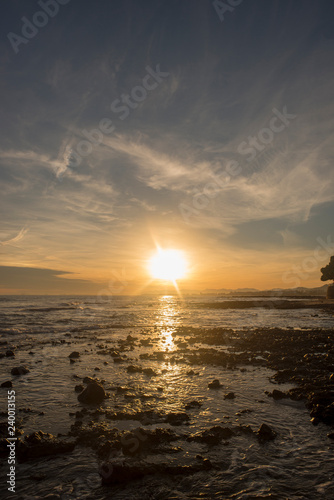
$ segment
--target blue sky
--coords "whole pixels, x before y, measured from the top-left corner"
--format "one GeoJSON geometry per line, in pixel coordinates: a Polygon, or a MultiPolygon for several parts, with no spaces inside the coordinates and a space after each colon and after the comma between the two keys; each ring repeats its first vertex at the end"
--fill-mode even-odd
{"type": "Polygon", "coordinates": [[[333,108],[334,3],[328,0],[295,2],[291,0],[253,0],[217,2],[198,0],[90,1],[86,0],[14,1],[4,3],[1,19],[1,104],[0,167],[2,219],[0,229],[2,276],[0,293],[96,293],[108,289],[125,293],[145,291],[150,279],[145,262],[157,247],[183,249],[189,262],[189,270],[184,289],[255,287],[321,286],[319,270],[334,252],[333,210],[334,196],[333,155],[334,151],[333,108]],[[316,253],[320,240],[328,245],[316,253]]]}

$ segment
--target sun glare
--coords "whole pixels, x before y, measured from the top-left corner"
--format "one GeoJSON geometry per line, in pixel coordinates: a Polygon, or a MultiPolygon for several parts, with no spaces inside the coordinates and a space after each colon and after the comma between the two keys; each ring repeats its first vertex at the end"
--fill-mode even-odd
{"type": "Polygon", "coordinates": [[[165,250],[159,249],[155,255],[150,259],[149,264],[149,269],[151,274],[153,278],[171,281],[175,281],[184,277],[187,271],[187,264],[182,252],[177,250],[168,249],[165,250]]]}

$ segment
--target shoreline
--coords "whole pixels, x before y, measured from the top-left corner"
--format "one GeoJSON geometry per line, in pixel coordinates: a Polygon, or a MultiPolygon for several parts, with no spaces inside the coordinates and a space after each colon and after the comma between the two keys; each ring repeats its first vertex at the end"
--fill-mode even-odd
{"type": "Polygon", "coordinates": [[[283,299],[276,297],[259,297],[258,299],[250,298],[247,300],[238,300],[234,297],[229,300],[221,300],[218,302],[212,302],[198,303],[192,307],[207,309],[242,309],[255,308],[278,309],[322,309],[332,311],[334,311],[334,299],[307,299],[293,300],[283,299]]]}

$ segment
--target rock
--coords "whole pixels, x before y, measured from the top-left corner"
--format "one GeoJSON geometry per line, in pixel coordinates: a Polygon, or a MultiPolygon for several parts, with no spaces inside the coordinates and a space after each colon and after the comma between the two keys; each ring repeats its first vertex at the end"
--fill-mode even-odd
{"type": "Polygon", "coordinates": [[[275,388],[271,394],[268,394],[273,397],[274,400],[280,400],[288,397],[287,394],[279,390],[276,389],[275,388]]]}
{"type": "Polygon", "coordinates": [[[243,434],[249,435],[254,434],[254,432],[251,427],[250,425],[239,425],[234,429],[243,434]]]}
{"type": "Polygon", "coordinates": [[[189,420],[189,417],[185,412],[181,413],[176,413],[172,412],[172,413],[167,414],[165,422],[175,426],[182,425],[184,422],[189,420]]]}
{"type": "Polygon", "coordinates": [[[75,363],[75,359],[70,358],[70,364],[74,364],[75,363]]]}
{"type": "Polygon", "coordinates": [[[111,351],[110,354],[112,357],[116,358],[120,356],[119,352],[117,351],[111,351]]]}
{"type": "Polygon", "coordinates": [[[114,357],[113,359],[114,363],[121,363],[125,361],[120,357],[114,357]]]}
{"type": "Polygon", "coordinates": [[[15,357],[15,355],[14,351],[10,350],[7,350],[6,353],[6,357],[15,357]]]}
{"type": "Polygon", "coordinates": [[[323,412],[322,417],[323,422],[329,425],[334,424],[334,403],[330,403],[332,404],[326,406],[323,412]]]}
{"type": "Polygon", "coordinates": [[[142,367],[137,365],[129,365],[127,368],[127,372],[130,373],[141,373],[142,371],[142,367]]]}
{"type": "Polygon", "coordinates": [[[86,376],[86,377],[83,378],[83,382],[84,384],[95,383],[98,381],[94,379],[94,378],[86,376]]]}
{"type": "Polygon", "coordinates": [[[152,344],[150,339],[141,339],[140,342],[142,346],[151,346],[152,344]]]}
{"type": "Polygon", "coordinates": [[[185,405],[185,408],[186,410],[196,408],[200,408],[202,405],[203,404],[195,400],[194,400],[190,402],[185,405]]]}
{"type": "Polygon", "coordinates": [[[261,425],[257,433],[258,437],[260,441],[268,441],[276,439],[277,433],[271,429],[268,425],[264,423],[264,424],[261,425]]]}
{"type": "Polygon", "coordinates": [[[334,432],[330,432],[332,433],[327,434],[327,437],[330,439],[334,439],[334,432]]]}
{"type": "Polygon", "coordinates": [[[224,399],[233,399],[235,398],[235,394],[234,392],[230,392],[224,395],[224,399]]]}
{"type": "Polygon", "coordinates": [[[155,376],[158,374],[151,368],[145,368],[141,371],[146,375],[149,376],[155,376]]]}
{"type": "Polygon", "coordinates": [[[197,442],[204,443],[210,446],[218,445],[223,439],[226,440],[230,438],[235,435],[235,431],[227,427],[215,426],[211,428],[201,432],[196,433],[187,437],[186,441],[193,441],[197,442]]]}
{"type": "Polygon", "coordinates": [[[84,386],[80,384],[78,385],[76,385],[75,388],[75,392],[82,392],[84,390],[84,386]]]}
{"type": "Polygon", "coordinates": [[[74,351],[67,357],[72,358],[78,358],[80,357],[80,353],[78,351],[74,351]]]}
{"type": "Polygon", "coordinates": [[[323,405],[325,406],[331,404],[334,400],[334,391],[330,390],[320,390],[310,394],[309,397],[310,404],[311,406],[318,405],[323,405]]]}
{"type": "Polygon", "coordinates": [[[208,384],[208,387],[211,389],[216,389],[222,387],[222,386],[219,381],[218,379],[214,379],[213,381],[208,384]]]}
{"type": "Polygon", "coordinates": [[[10,381],[6,381],[2,383],[1,386],[2,387],[7,388],[11,388],[12,386],[12,382],[10,381]]]}
{"type": "Polygon", "coordinates": [[[169,429],[162,428],[150,429],[138,428],[131,431],[124,432],[121,439],[121,448],[124,455],[132,456],[137,455],[143,452],[148,453],[161,453],[161,448],[158,446],[177,440],[179,436],[169,429]]]}
{"type": "Polygon", "coordinates": [[[30,370],[23,366],[18,366],[20,367],[16,367],[12,368],[11,373],[13,375],[21,375],[26,374],[30,372],[30,370]]]}
{"type": "Polygon", "coordinates": [[[106,395],[103,386],[96,382],[92,382],[87,385],[87,386],[78,396],[78,401],[82,403],[89,404],[97,404],[101,403],[104,399],[106,395]]]}
{"type": "Polygon", "coordinates": [[[17,456],[19,461],[23,462],[45,456],[68,452],[73,450],[75,446],[75,441],[61,441],[56,439],[53,435],[39,431],[26,436],[24,441],[18,440],[17,443],[17,456]]]}
{"type": "Polygon", "coordinates": [[[313,406],[312,411],[311,409],[310,415],[313,419],[313,417],[317,418],[321,418],[325,409],[325,407],[326,406],[317,404],[318,405],[313,406]]]}
{"type": "Polygon", "coordinates": [[[105,441],[102,445],[101,444],[97,450],[97,454],[99,458],[102,458],[107,459],[114,448],[114,443],[110,440],[105,441]]]}

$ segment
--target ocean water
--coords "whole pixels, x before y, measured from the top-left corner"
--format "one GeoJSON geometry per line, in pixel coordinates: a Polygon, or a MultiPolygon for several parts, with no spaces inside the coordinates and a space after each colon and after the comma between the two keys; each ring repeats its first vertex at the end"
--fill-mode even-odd
{"type": "MultiPolygon", "coordinates": [[[[102,486],[98,472],[100,462],[93,449],[77,446],[71,454],[49,457],[17,465],[17,485],[15,495],[6,491],[5,480],[8,466],[5,460],[1,467],[1,498],[45,498],[51,493],[61,500],[73,498],[120,499],[224,498],[243,499],[260,498],[283,499],[307,499],[334,498],[334,443],[327,438],[328,428],[323,425],[313,426],[303,403],[289,400],[275,401],[264,393],[275,388],[269,380],[273,372],[264,367],[246,366],[242,370],[208,365],[191,366],[167,361],[144,360],[139,356],[161,350],[178,353],[182,340],[174,335],[179,327],[210,328],[225,327],[231,336],[234,329],[246,333],[255,328],[281,328],[312,329],[316,328],[333,329],[334,314],[315,309],[214,309],[197,307],[201,303],[220,299],[202,296],[154,296],[100,298],[92,296],[16,296],[0,298],[0,340],[3,352],[13,347],[16,357],[1,359],[0,382],[11,379],[16,392],[17,422],[25,434],[38,430],[45,432],[67,434],[75,420],[68,414],[82,409],[73,387],[85,376],[95,376],[106,381],[105,386],[112,396],[100,405],[104,410],[133,411],[148,409],[166,412],[183,411],[185,403],[195,399],[203,403],[199,410],[187,412],[191,415],[190,424],[171,428],[175,432],[180,433],[179,452],[149,459],[182,464],[193,463],[198,453],[216,465],[212,470],[178,478],[148,476],[143,480],[112,487],[102,486]],[[209,448],[201,443],[189,443],[181,439],[182,433],[193,433],[218,425],[249,425],[255,430],[264,422],[278,431],[276,440],[263,445],[248,436],[233,437],[227,444],[209,448]],[[127,362],[118,364],[101,352],[107,347],[117,349],[129,334],[136,338],[132,349],[126,350],[127,362]],[[235,400],[224,400],[220,393],[208,389],[208,381],[217,378],[225,385],[223,393],[233,391],[237,396],[235,400]],[[125,368],[130,364],[139,364],[153,368],[158,376],[149,378],[142,373],[128,373],[125,368]],[[26,365],[31,372],[18,378],[10,374],[11,367],[26,365]],[[128,397],[118,396],[111,390],[116,386],[128,387],[128,397]],[[70,365],[68,355],[75,350],[80,352],[80,360],[70,365]],[[198,374],[194,377],[187,375],[190,367],[198,374]],[[37,473],[43,474],[43,480],[33,479],[37,473]]],[[[110,421],[110,426],[122,429],[133,429],[141,425],[137,420],[110,421]]],[[[0,389],[1,412],[6,410],[7,389],[0,389]]],[[[169,427],[169,424],[151,424],[146,428],[169,427]]],[[[293,386],[284,383],[279,389],[286,390],[293,386]]],[[[202,347],[199,341],[195,346],[187,345],[189,349],[202,347]]],[[[1,421],[7,420],[3,412],[1,421]]]]}

